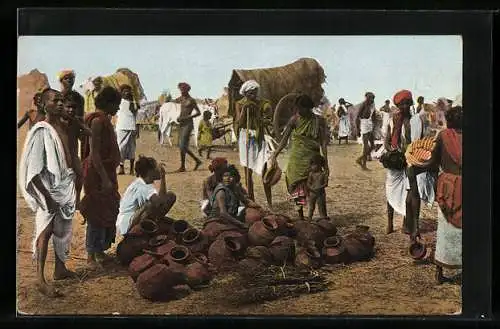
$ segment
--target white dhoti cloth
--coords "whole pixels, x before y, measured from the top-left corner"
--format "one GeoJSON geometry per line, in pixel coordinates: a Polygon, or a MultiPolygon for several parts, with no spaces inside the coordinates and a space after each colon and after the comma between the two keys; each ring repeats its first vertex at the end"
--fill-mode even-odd
{"type": "Polygon", "coordinates": [[[360,131],[361,135],[363,135],[365,134],[373,131],[373,123],[371,118],[369,119],[360,119],[360,131]]]}
{"type": "Polygon", "coordinates": [[[136,130],[117,130],[116,132],[118,145],[120,150],[121,160],[126,160],[135,159],[136,145],[136,130]]]}
{"type": "Polygon", "coordinates": [[[437,264],[447,267],[454,268],[461,268],[462,264],[462,228],[457,228],[448,222],[447,222],[444,215],[438,206],[438,222],[436,236],[436,248],[434,257],[437,264]]]}
{"type": "Polygon", "coordinates": [[[351,132],[349,118],[347,115],[345,115],[341,117],[339,121],[339,125],[338,136],[339,138],[346,137],[350,136],[351,132]]]}
{"type": "Polygon", "coordinates": [[[247,142],[246,129],[242,128],[239,135],[239,152],[240,166],[247,167],[256,173],[257,175],[262,176],[263,171],[266,163],[270,158],[272,154],[273,147],[270,142],[269,138],[266,136],[263,141],[261,149],[259,150],[255,136],[255,130],[249,130],[249,137],[250,135],[248,146],[248,160],[247,157],[247,142]]]}
{"type": "MultiPolygon", "coordinates": [[[[403,216],[406,216],[406,199],[408,191],[410,187],[409,181],[405,170],[396,170],[388,169],[386,179],[386,194],[387,200],[397,213],[403,216]]],[[[416,178],[420,197],[423,202],[426,203],[429,208],[433,205],[435,199],[434,186],[436,178],[429,173],[425,172],[420,174],[416,178]]]]}
{"type": "Polygon", "coordinates": [[[63,145],[55,129],[49,124],[43,121],[37,123],[28,133],[26,138],[19,168],[19,185],[24,198],[32,210],[36,211],[35,224],[35,234],[32,248],[34,258],[36,254],[36,243],[38,238],[51,222],[53,223],[53,233],[52,237],[55,253],[62,262],[66,261],[69,255],[72,232],[72,221],[75,210],[76,200],[76,194],[74,182],[75,174],[72,169],[67,166],[63,145]],[[33,183],[33,178],[38,175],[41,181],[59,207],[53,215],[49,213],[45,198],[33,183]]]}

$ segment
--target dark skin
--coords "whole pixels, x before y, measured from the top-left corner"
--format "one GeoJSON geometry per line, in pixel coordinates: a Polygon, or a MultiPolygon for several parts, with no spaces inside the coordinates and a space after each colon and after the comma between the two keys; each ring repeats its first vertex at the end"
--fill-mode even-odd
{"type": "MultiPolygon", "coordinates": [[[[343,115],[347,114],[343,107],[339,107],[339,110],[337,111],[337,115],[340,119],[343,115]]],[[[349,135],[344,137],[338,137],[339,143],[340,146],[342,140],[345,140],[346,144],[348,144],[349,135]]],[[[346,108],[350,106],[352,106],[353,105],[349,103],[342,99],[339,102],[340,105],[344,105],[346,108]]]]}
{"type": "Polygon", "coordinates": [[[160,189],[158,193],[151,196],[146,207],[135,213],[130,226],[130,228],[138,224],[143,220],[149,218],[159,218],[165,216],[176,202],[176,195],[172,192],[168,192],[166,186],[166,172],[164,163],[159,165],[159,166],[150,170],[142,177],[146,184],[151,184],[160,178],[160,189]]]}
{"type": "MultiPolygon", "coordinates": [[[[254,193],[253,170],[245,167],[245,174],[247,181],[246,183],[249,197],[251,200],[255,200],[254,193]]],[[[247,112],[247,108],[239,109],[237,116],[238,127],[247,129],[246,128],[247,112]]],[[[262,181],[267,202],[269,207],[272,208],[272,186],[262,181]]],[[[258,99],[258,89],[248,91],[244,96],[249,100],[256,102],[258,99]]],[[[272,112],[272,109],[267,109],[267,112],[272,112]]],[[[265,117],[269,117],[269,113],[266,113],[265,117]]],[[[265,169],[262,176],[263,178],[265,174],[265,169]]],[[[267,123],[264,120],[265,127],[267,123]]],[[[250,129],[254,129],[251,126],[250,129]]]]}
{"type": "MultiPolygon", "coordinates": [[[[410,108],[413,102],[402,102],[401,104],[397,105],[398,109],[402,112],[404,116],[403,125],[403,129],[405,129],[406,145],[411,143],[410,135],[411,137],[410,124],[410,108]]],[[[393,224],[394,210],[392,206],[387,202],[388,225],[387,226],[386,233],[389,234],[394,231],[393,224]]],[[[384,142],[384,146],[387,151],[391,151],[395,149],[391,146],[391,142],[392,132],[390,126],[387,127],[386,137],[384,142]]],[[[410,183],[410,189],[415,188],[416,180],[416,175],[411,173],[412,178],[409,177],[410,183]]],[[[414,192],[409,192],[407,198],[413,196],[414,192]]],[[[408,212],[408,200],[407,203],[407,215],[412,211],[408,212]]],[[[418,195],[418,186],[416,192],[418,195]]]]}
{"type": "Polygon", "coordinates": [[[375,116],[375,112],[371,113],[371,107],[374,102],[374,96],[368,95],[365,100],[364,104],[362,105],[360,110],[356,119],[356,125],[358,133],[358,137],[361,137],[363,141],[363,148],[362,155],[355,161],[360,165],[362,169],[366,170],[367,168],[366,164],[374,147],[374,140],[373,133],[371,132],[366,133],[361,136],[360,127],[361,119],[369,119],[374,120],[375,116]]]}
{"type": "Polygon", "coordinates": [[[227,167],[227,164],[223,166],[221,166],[215,171],[213,175],[209,176],[204,182],[203,184],[202,199],[207,199],[212,195],[213,191],[213,187],[209,184],[209,180],[214,179],[216,183],[218,183],[222,182],[222,178],[225,171],[227,167]]]}
{"type": "MultiPolygon", "coordinates": [[[[188,91],[184,90],[180,90],[181,92],[181,96],[173,101],[181,104],[181,111],[180,115],[177,119],[181,127],[193,123],[192,118],[193,119],[201,115],[201,112],[198,107],[196,102],[190,95],[188,91]],[[195,114],[192,114],[194,110],[195,114]]],[[[188,147],[180,150],[181,160],[181,167],[176,172],[186,172],[185,163],[186,154],[193,158],[196,163],[194,170],[198,169],[202,163],[188,147]]]]}
{"type": "Polygon", "coordinates": [[[41,96],[35,96],[33,100],[35,107],[35,109],[29,109],[25,112],[24,116],[20,119],[17,125],[18,130],[20,128],[29,120],[29,129],[31,129],[37,122],[46,120],[45,119],[45,114],[41,113],[42,112],[38,109],[41,109],[42,105],[41,100],[41,96]]]}
{"type": "MultiPolygon", "coordinates": [[[[212,146],[202,146],[198,149],[198,153],[201,158],[202,154],[202,151],[206,149],[207,153],[206,155],[206,159],[210,159],[211,147],[212,146]]],[[[204,116],[203,120],[204,120],[206,125],[210,126],[210,120],[212,116],[213,115],[209,112],[206,113],[208,114],[204,114],[204,116]]],[[[201,135],[198,135],[198,137],[199,139],[201,135]]]]}
{"type": "Polygon", "coordinates": [[[71,155],[72,161],[73,166],[72,167],[76,175],[75,187],[76,189],[76,209],[79,209],[79,205],[81,192],[83,184],[82,169],[81,161],[78,155],[78,139],[84,135],[91,136],[92,132],[81,120],[76,117],[76,103],[71,100],[65,100],[65,115],[62,116],[67,122],[67,127],[69,146],[69,150],[71,155]]]}
{"type": "MultiPolygon", "coordinates": [[[[131,88],[128,86],[126,86],[121,89],[122,98],[132,103],[133,101],[133,96],[131,88]]],[[[134,169],[135,159],[130,159],[130,175],[134,175],[134,169]]],[[[138,111],[138,107],[136,106],[130,106],[132,107],[128,109],[134,114],[132,115],[136,116],[138,111]]],[[[123,175],[124,173],[124,168],[123,164],[124,163],[120,164],[120,169],[118,174],[123,175]]],[[[140,126],[136,125],[135,138],[138,139],[139,137],[139,127],[140,126]]]]}
{"type": "MultiPolygon", "coordinates": [[[[325,174],[327,183],[328,183],[329,173],[329,166],[327,153],[327,149],[328,137],[326,133],[327,129],[325,120],[321,120],[320,123],[319,137],[320,139],[320,149],[323,156],[325,160],[325,174]]],[[[291,136],[293,130],[295,126],[297,118],[293,117],[288,123],[283,136],[278,146],[273,154],[270,159],[271,163],[275,163],[279,154],[286,146],[291,136]]],[[[298,210],[299,218],[304,219],[303,206],[298,206],[298,210]]],[[[301,110],[296,109],[298,116],[301,116],[301,110]]],[[[307,112],[307,110],[302,110],[303,112],[307,112]]]]}
{"type": "MultiPolygon", "coordinates": [[[[67,133],[67,129],[65,124],[62,120],[61,115],[64,111],[63,97],[61,93],[54,91],[48,91],[46,98],[43,102],[43,106],[47,114],[45,121],[51,125],[57,132],[62,142],[67,163],[70,168],[72,166],[67,133]]],[[[45,264],[48,248],[48,243],[53,233],[53,220],[40,235],[36,243],[37,253],[37,287],[40,292],[50,297],[57,297],[63,295],[56,289],[47,283],[44,274],[45,264]]],[[[49,213],[53,214],[59,211],[59,206],[45,187],[38,174],[33,179],[34,186],[38,189],[45,199],[49,213]]],[[[55,253],[55,261],[54,280],[60,280],[68,278],[75,277],[77,274],[67,269],[64,262],[55,253]]]]}
{"type": "Polygon", "coordinates": [[[327,187],[328,183],[325,173],[319,165],[315,164],[311,164],[310,172],[307,183],[307,187],[309,191],[308,210],[308,218],[312,220],[316,205],[318,205],[319,213],[321,218],[327,218],[326,201],[325,188],[327,187]]]}

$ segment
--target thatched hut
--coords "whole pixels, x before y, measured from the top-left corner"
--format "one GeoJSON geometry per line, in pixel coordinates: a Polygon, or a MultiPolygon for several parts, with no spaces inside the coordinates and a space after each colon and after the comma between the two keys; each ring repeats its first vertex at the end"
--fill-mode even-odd
{"type": "Polygon", "coordinates": [[[290,93],[306,93],[311,96],[316,106],[319,105],[324,94],[322,86],[326,78],[324,70],[316,60],[311,58],[302,58],[292,63],[280,67],[244,70],[240,69],[233,70],[228,86],[228,92],[229,104],[228,113],[231,117],[235,115],[235,102],[242,98],[238,91],[244,82],[252,79],[258,82],[261,87],[261,96],[269,100],[274,108],[282,97],[290,93]]]}

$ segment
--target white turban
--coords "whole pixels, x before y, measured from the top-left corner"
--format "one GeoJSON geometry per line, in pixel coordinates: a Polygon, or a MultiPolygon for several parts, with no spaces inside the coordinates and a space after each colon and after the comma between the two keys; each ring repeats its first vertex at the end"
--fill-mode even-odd
{"type": "Polygon", "coordinates": [[[245,96],[246,93],[252,90],[259,89],[260,87],[260,85],[254,80],[249,80],[245,82],[244,82],[241,87],[239,91],[239,93],[243,96],[245,96]]]}

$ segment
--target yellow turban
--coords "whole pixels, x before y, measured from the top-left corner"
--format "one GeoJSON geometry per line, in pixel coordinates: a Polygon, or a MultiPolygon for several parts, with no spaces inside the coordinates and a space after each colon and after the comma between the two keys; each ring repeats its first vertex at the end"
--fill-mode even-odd
{"type": "Polygon", "coordinates": [[[60,82],[64,77],[68,75],[73,75],[71,76],[75,77],[75,72],[73,70],[69,70],[70,69],[66,70],[63,70],[58,73],[58,78],[60,82]]]}

